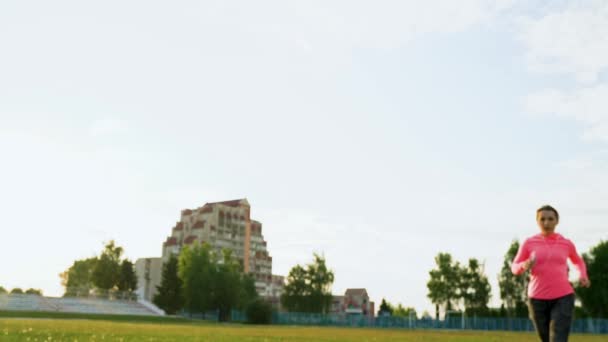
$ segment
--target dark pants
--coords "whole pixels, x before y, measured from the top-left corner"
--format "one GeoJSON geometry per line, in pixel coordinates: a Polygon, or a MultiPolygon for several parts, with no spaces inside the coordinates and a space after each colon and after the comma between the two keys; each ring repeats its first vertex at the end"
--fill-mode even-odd
{"type": "Polygon", "coordinates": [[[575,297],[574,293],[562,297],[550,300],[530,299],[528,303],[529,309],[530,317],[542,342],[567,342],[573,316],[575,297]]]}

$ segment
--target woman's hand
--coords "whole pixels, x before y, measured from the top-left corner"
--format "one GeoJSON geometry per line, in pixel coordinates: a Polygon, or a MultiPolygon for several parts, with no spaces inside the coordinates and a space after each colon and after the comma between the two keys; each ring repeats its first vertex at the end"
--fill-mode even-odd
{"type": "Polygon", "coordinates": [[[589,279],[587,278],[581,278],[579,281],[580,285],[585,288],[589,288],[591,285],[591,283],[589,279]]]}
{"type": "Polygon", "coordinates": [[[526,271],[530,269],[534,266],[535,262],[535,258],[531,258],[524,262],[523,266],[524,271],[526,271]]]}

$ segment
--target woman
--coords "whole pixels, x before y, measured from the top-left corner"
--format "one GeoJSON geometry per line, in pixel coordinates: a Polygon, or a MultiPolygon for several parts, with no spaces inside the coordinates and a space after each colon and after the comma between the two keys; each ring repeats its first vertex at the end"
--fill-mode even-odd
{"type": "Polygon", "coordinates": [[[536,215],[537,222],[541,232],[527,239],[521,246],[512,264],[512,272],[516,275],[520,275],[531,268],[528,290],[529,300],[528,304],[530,315],[542,342],[560,342],[568,340],[573,313],[575,300],[574,291],[568,279],[568,270],[567,259],[569,258],[579,271],[580,275],[580,284],[585,287],[590,286],[584,261],[578,254],[573,243],[554,231],[559,221],[559,213],[552,207],[547,205],[538,209],[536,215]]]}

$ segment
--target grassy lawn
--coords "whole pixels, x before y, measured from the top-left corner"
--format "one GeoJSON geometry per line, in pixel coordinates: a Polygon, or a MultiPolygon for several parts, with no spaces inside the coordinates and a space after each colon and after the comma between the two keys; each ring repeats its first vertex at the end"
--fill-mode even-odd
{"type": "MultiPolygon", "coordinates": [[[[414,331],[387,329],[313,327],[270,326],[257,326],[233,324],[214,324],[186,321],[172,322],[168,321],[154,322],[149,321],[129,322],[122,319],[117,321],[105,320],[42,318],[0,318],[0,341],[7,341],[286,341],[429,341],[478,342],[537,341],[536,337],[530,333],[434,331],[414,331]]],[[[575,335],[570,340],[583,342],[606,341],[606,336],[575,335]]]]}

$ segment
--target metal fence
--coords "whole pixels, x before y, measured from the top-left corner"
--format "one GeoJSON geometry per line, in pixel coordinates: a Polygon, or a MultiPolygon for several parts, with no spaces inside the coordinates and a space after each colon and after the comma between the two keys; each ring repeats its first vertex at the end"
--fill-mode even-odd
{"type": "MultiPolygon", "coordinates": [[[[419,319],[415,317],[399,317],[387,316],[369,317],[358,315],[329,314],[293,313],[285,312],[274,312],[272,316],[272,324],[283,325],[361,327],[410,329],[434,329],[467,330],[508,331],[517,331],[530,332],[535,330],[529,318],[495,318],[473,317],[463,317],[459,315],[452,315],[443,320],[429,319],[419,319]]],[[[572,326],[572,332],[577,333],[608,334],[608,319],[574,319],[572,326]]],[[[246,315],[240,311],[232,310],[231,317],[232,322],[246,322],[246,315]]],[[[206,316],[213,320],[213,315],[210,314],[206,316]]]]}
{"type": "MultiPolygon", "coordinates": [[[[219,310],[211,310],[206,312],[200,313],[191,313],[186,311],[182,311],[178,313],[178,316],[186,317],[186,318],[202,320],[218,322],[219,320],[219,310]]],[[[245,320],[238,320],[232,319],[232,321],[237,322],[245,322],[245,320]]]]}

